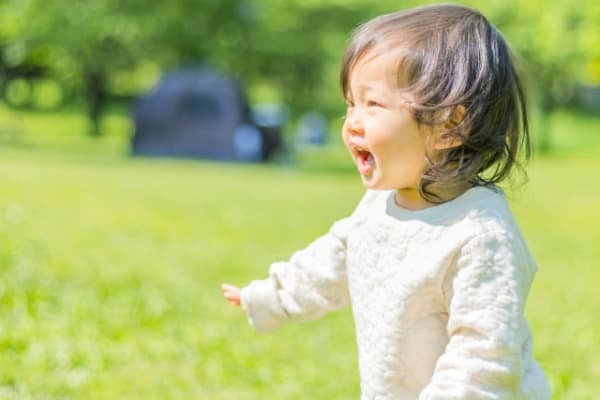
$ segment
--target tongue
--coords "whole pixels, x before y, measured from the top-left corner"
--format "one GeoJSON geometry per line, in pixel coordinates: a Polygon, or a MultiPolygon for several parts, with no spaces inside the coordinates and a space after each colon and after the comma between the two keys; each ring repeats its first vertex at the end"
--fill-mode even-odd
{"type": "Polygon", "coordinates": [[[360,155],[360,161],[359,169],[361,173],[366,174],[371,172],[375,163],[374,159],[371,153],[369,152],[362,152],[360,155]]]}
{"type": "Polygon", "coordinates": [[[374,161],[372,154],[372,153],[365,151],[360,153],[360,158],[362,163],[366,165],[373,165],[374,161]]]}

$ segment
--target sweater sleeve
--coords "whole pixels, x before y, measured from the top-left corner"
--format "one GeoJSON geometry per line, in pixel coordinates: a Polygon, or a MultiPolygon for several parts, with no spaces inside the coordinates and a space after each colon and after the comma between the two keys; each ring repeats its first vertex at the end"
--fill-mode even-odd
{"type": "Polygon", "coordinates": [[[536,267],[521,238],[507,232],[488,232],[474,238],[463,247],[445,278],[444,293],[448,309],[447,333],[449,340],[444,352],[438,361],[430,383],[420,395],[419,400],[464,399],[515,399],[520,389],[523,366],[522,346],[528,336],[524,313],[525,302],[536,267]]]}
{"type": "Polygon", "coordinates": [[[359,218],[358,216],[376,196],[368,191],[352,215],[335,223],[326,234],[316,239],[306,248],[293,254],[288,262],[277,262],[271,265],[268,279],[253,281],[241,291],[241,303],[251,325],[259,332],[264,333],[273,331],[290,320],[302,321],[316,319],[329,311],[339,309],[348,303],[349,299],[346,274],[346,237],[359,218]]]}

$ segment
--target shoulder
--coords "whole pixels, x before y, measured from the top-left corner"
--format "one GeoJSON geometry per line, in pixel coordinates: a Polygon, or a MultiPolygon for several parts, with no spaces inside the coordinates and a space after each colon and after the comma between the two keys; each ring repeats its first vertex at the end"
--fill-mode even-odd
{"type": "Polygon", "coordinates": [[[359,220],[378,213],[383,213],[388,199],[393,192],[388,190],[367,190],[359,202],[352,214],[352,218],[359,220]]]}
{"type": "Polygon", "coordinates": [[[530,280],[537,269],[537,265],[529,249],[525,239],[503,195],[501,198],[491,198],[490,202],[474,209],[474,213],[464,220],[460,230],[470,234],[465,234],[463,243],[459,250],[457,260],[459,264],[463,261],[467,265],[473,263],[487,266],[488,271],[507,268],[517,274],[525,276],[530,280]]]}
{"type": "Polygon", "coordinates": [[[495,186],[488,187],[477,187],[470,190],[467,193],[455,200],[455,204],[451,204],[454,212],[447,212],[448,218],[453,218],[455,225],[465,231],[470,232],[469,236],[474,237],[480,235],[488,236],[491,232],[491,236],[506,234],[520,236],[520,231],[518,225],[503,191],[495,186]]]}
{"type": "Polygon", "coordinates": [[[338,236],[343,237],[347,236],[348,233],[361,226],[368,220],[374,217],[378,214],[383,214],[385,211],[385,205],[391,191],[375,190],[367,190],[363,195],[351,215],[335,222],[330,230],[338,236]]]}
{"type": "Polygon", "coordinates": [[[510,251],[529,264],[533,264],[533,260],[527,247],[525,239],[508,203],[507,199],[502,190],[493,186],[488,187],[477,187],[470,190],[462,196],[453,201],[445,211],[444,222],[447,228],[445,237],[455,244],[460,253],[486,252],[486,249],[502,248],[510,251]]]}
{"type": "Polygon", "coordinates": [[[393,191],[389,190],[377,190],[367,189],[358,204],[357,209],[369,207],[381,202],[386,200],[393,191]]]}

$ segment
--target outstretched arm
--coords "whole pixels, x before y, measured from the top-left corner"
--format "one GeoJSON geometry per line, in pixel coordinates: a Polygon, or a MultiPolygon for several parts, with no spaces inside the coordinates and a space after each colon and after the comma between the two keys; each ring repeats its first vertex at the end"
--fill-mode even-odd
{"type": "MultiPolygon", "coordinates": [[[[302,321],[316,319],[331,310],[339,309],[348,302],[346,269],[345,229],[349,221],[343,220],[334,225],[330,231],[313,242],[306,248],[297,252],[287,262],[276,262],[271,265],[267,279],[253,281],[239,292],[241,305],[246,313],[250,323],[258,332],[268,332],[276,330],[279,326],[291,320],[302,321]]],[[[229,287],[226,295],[235,302],[237,293],[229,287]]]]}
{"type": "Polygon", "coordinates": [[[360,224],[363,217],[373,202],[380,198],[378,192],[368,191],[351,216],[335,223],[326,234],[317,239],[304,249],[297,252],[287,262],[277,262],[271,265],[268,279],[252,281],[248,286],[241,289],[225,283],[222,288],[225,297],[232,305],[241,305],[245,312],[251,325],[259,332],[271,332],[289,320],[303,321],[315,319],[332,310],[337,310],[349,302],[349,298],[346,271],[346,242],[349,232],[360,224]]]}

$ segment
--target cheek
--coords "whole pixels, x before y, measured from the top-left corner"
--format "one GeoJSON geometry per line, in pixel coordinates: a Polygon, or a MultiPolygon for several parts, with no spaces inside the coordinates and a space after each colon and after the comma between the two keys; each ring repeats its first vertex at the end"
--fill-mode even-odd
{"type": "Polygon", "coordinates": [[[395,139],[393,134],[377,134],[379,135],[374,135],[368,138],[369,145],[373,150],[377,150],[384,151],[392,147],[398,147],[395,139]]]}
{"type": "Polygon", "coordinates": [[[397,150],[404,147],[403,141],[403,132],[392,127],[386,127],[386,129],[381,128],[382,124],[372,129],[366,129],[366,139],[373,150],[385,151],[393,148],[397,150]]]}
{"type": "Polygon", "coordinates": [[[341,137],[344,143],[345,144],[347,145],[348,144],[348,140],[351,136],[351,135],[347,126],[347,121],[345,121],[341,129],[341,137]]]}
{"type": "Polygon", "coordinates": [[[347,145],[347,140],[349,135],[348,135],[346,127],[346,126],[345,122],[341,130],[341,137],[344,144],[347,145]]]}

